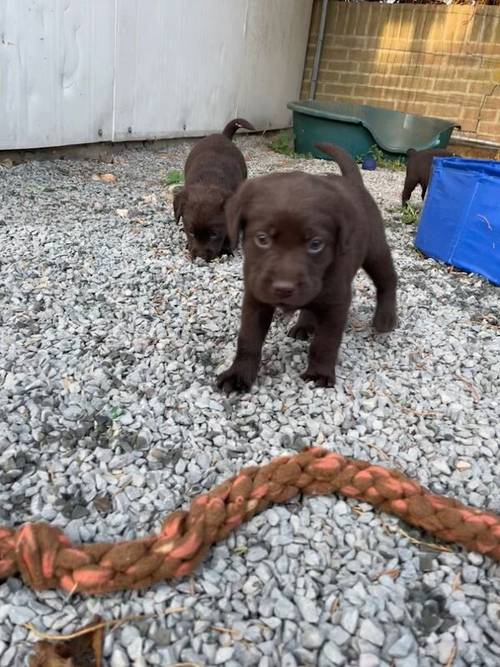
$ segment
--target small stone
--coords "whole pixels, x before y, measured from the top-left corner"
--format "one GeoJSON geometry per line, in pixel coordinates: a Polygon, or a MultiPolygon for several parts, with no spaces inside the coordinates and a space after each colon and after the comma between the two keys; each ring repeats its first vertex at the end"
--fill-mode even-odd
{"type": "Polygon", "coordinates": [[[340,622],[341,626],[351,635],[355,632],[357,625],[359,617],[359,613],[357,609],[352,607],[343,612],[340,622]]]}
{"type": "Polygon", "coordinates": [[[395,642],[391,645],[388,651],[389,655],[393,657],[398,658],[406,657],[410,652],[415,645],[415,641],[413,637],[408,634],[404,634],[395,642]]]}
{"type": "Polygon", "coordinates": [[[129,667],[130,663],[126,653],[119,647],[115,647],[113,650],[110,663],[111,667],[129,667]]]}
{"type": "Polygon", "coordinates": [[[204,581],[203,580],[202,585],[208,595],[213,596],[219,596],[221,592],[219,587],[209,581],[204,581]]]}
{"type": "Polygon", "coordinates": [[[342,653],[339,649],[335,644],[331,642],[327,642],[321,651],[321,655],[320,660],[323,658],[324,664],[343,665],[345,664],[345,658],[342,653]],[[325,658],[329,662],[325,662],[325,658]]]}
{"type": "Polygon", "coordinates": [[[431,462],[431,467],[436,471],[443,474],[450,475],[451,471],[446,461],[439,459],[435,460],[431,462]]]}
{"type": "Polygon", "coordinates": [[[457,600],[451,603],[449,607],[449,611],[451,615],[456,616],[460,618],[465,618],[474,615],[472,610],[465,602],[457,600]]]}
{"type": "Polygon", "coordinates": [[[76,421],[81,418],[83,412],[80,407],[76,406],[70,406],[63,410],[63,417],[69,421],[76,421]]]}
{"type": "Polygon", "coordinates": [[[259,562],[268,557],[268,553],[263,547],[257,546],[249,549],[246,555],[246,559],[252,562],[259,562]]]}
{"type": "Polygon", "coordinates": [[[350,635],[343,628],[339,626],[335,626],[329,631],[328,635],[330,639],[332,639],[337,646],[341,646],[349,640],[350,640],[350,635]]]}
{"type": "Polygon", "coordinates": [[[217,666],[224,663],[231,659],[234,653],[234,648],[230,646],[226,646],[228,647],[223,647],[218,649],[215,656],[214,662],[217,666]]]}
{"type": "Polygon", "coordinates": [[[486,610],[487,616],[496,629],[500,629],[500,604],[494,602],[489,604],[488,603],[486,610]]]}
{"type": "Polygon", "coordinates": [[[454,639],[450,636],[446,637],[443,637],[439,642],[437,646],[438,656],[439,662],[444,665],[449,663],[450,658],[455,648],[455,643],[454,639]]]}
{"type": "Polygon", "coordinates": [[[122,645],[127,647],[136,639],[142,637],[140,632],[135,626],[129,625],[125,625],[121,631],[120,637],[122,645]]]}
{"type": "Polygon", "coordinates": [[[286,619],[295,620],[297,615],[295,606],[293,604],[290,600],[280,593],[276,599],[274,606],[274,612],[277,617],[282,619],[286,619]]]}
{"type": "Polygon", "coordinates": [[[13,662],[16,655],[18,651],[18,646],[12,646],[6,650],[0,661],[0,667],[18,667],[13,662]]]}
{"type": "Polygon", "coordinates": [[[434,556],[430,554],[419,554],[419,564],[421,572],[431,572],[434,568],[434,556]]]}
{"type": "Polygon", "coordinates": [[[359,633],[360,637],[373,644],[377,646],[382,647],[384,643],[384,634],[382,630],[369,619],[364,619],[361,623],[359,633]]]}
{"type": "Polygon", "coordinates": [[[130,658],[134,660],[142,656],[142,649],[143,641],[141,637],[136,637],[127,647],[127,651],[130,658]]]}
{"type": "Polygon", "coordinates": [[[305,625],[302,630],[302,645],[307,649],[316,649],[320,647],[323,643],[325,638],[324,635],[319,628],[312,625],[305,625]]]}
{"type": "Polygon", "coordinates": [[[403,621],[403,620],[405,616],[404,609],[400,606],[389,602],[387,606],[389,612],[394,620],[394,621],[399,622],[403,621]]]}
{"type": "Polygon", "coordinates": [[[279,525],[280,521],[280,517],[276,510],[272,509],[271,509],[266,512],[265,516],[268,524],[273,527],[279,525]]]}
{"type": "MultiPolygon", "coordinates": [[[[281,658],[281,663],[280,667],[297,667],[298,664],[293,654],[289,653],[284,653],[281,658]]],[[[240,667],[240,665],[237,666],[240,667]]]]}
{"type": "Polygon", "coordinates": [[[479,573],[479,569],[477,567],[470,565],[464,565],[462,572],[462,578],[464,583],[473,584],[478,580],[479,573]]]}
{"type": "Polygon", "coordinates": [[[20,625],[31,622],[36,615],[34,611],[27,607],[12,606],[10,609],[8,614],[11,622],[15,625],[20,625]]]}
{"type": "Polygon", "coordinates": [[[261,590],[263,585],[261,580],[258,577],[251,575],[245,582],[242,588],[243,593],[246,595],[255,595],[261,590]]]}
{"type": "Polygon", "coordinates": [[[375,655],[371,653],[360,653],[358,667],[378,667],[380,664],[380,659],[375,655]]]}
{"type": "Polygon", "coordinates": [[[307,598],[302,596],[296,595],[294,598],[297,605],[302,616],[306,622],[311,623],[318,623],[320,616],[320,612],[316,604],[311,600],[307,598]]]}
{"type": "Polygon", "coordinates": [[[469,552],[471,553],[468,553],[467,557],[470,563],[477,566],[482,565],[484,561],[484,559],[482,555],[474,552],[469,552]]]}

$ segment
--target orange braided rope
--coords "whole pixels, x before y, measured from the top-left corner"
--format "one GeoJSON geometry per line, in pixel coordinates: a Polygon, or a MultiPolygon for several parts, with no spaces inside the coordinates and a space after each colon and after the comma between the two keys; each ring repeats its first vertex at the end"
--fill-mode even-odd
{"type": "Polygon", "coordinates": [[[44,523],[27,524],[17,530],[0,526],[0,579],[20,573],[25,583],[35,589],[63,588],[68,591],[101,594],[122,589],[144,588],[160,581],[189,574],[197,568],[212,544],[227,537],[230,532],[273,503],[286,502],[297,494],[322,495],[338,492],[348,497],[360,499],[448,542],[455,542],[500,562],[500,516],[465,506],[456,500],[433,494],[399,472],[361,461],[347,458],[320,448],[309,448],[296,455],[277,458],[266,465],[249,467],[211,491],[194,499],[188,511],[176,511],[168,516],[159,535],[127,542],[73,545],[61,530],[44,523]]]}

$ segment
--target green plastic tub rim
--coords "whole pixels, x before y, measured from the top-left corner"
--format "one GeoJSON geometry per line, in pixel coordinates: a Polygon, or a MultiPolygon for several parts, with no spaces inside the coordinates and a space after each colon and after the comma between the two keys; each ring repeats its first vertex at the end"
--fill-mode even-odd
{"type": "Polygon", "coordinates": [[[373,137],[374,141],[385,153],[405,156],[409,148],[420,150],[446,146],[454,128],[461,127],[452,121],[431,117],[426,117],[385,108],[341,102],[329,103],[311,100],[290,102],[286,106],[295,113],[333,121],[337,123],[346,123],[360,125],[366,129],[373,137]]]}

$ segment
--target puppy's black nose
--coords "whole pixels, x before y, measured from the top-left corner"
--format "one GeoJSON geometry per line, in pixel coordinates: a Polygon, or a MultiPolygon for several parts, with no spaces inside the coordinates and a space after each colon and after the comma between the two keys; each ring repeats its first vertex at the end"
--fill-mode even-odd
{"type": "Polygon", "coordinates": [[[295,290],[295,284],[289,281],[277,281],[273,283],[273,289],[275,294],[278,299],[286,299],[292,296],[295,290]]]}

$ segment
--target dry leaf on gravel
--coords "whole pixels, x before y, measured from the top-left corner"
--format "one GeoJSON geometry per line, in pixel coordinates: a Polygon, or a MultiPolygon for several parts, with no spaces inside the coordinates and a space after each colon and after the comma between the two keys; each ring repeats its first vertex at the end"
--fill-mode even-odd
{"type": "Polygon", "coordinates": [[[35,644],[35,653],[30,659],[29,667],[102,667],[102,655],[104,628],[99,617],[95,617],[91,623],[81,628],[81,634],[72,634],[70,639],[65,640],[63,635],[58,641],[41,640],[35,644]]]}
{"type": "Polygon", "coordinates": [[[109,173],[104,173],[106,174],[95,174],[92,176],[92,180],[99,181],[106,183],[114,183],[117,181],[117,177],[113,174],[109,173]]]}

